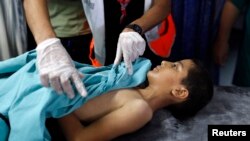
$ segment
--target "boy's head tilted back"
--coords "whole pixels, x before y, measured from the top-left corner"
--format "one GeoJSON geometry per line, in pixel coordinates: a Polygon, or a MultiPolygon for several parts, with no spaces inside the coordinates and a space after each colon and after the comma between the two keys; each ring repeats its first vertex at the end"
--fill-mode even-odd
{"type": "Polygon", "coordinates": [[[186,100],[180,103],[171,105],[166,108],[171,112],[173,116],[180,120],[183,120],[193,116],[201,109],[208,104],[208,102],[212,99],[213,95],[213,83],[208,72],[199,60],[192,60],[193,64],[194,63],[193,67],[190,68],[187,75],[181,82],[186,88],[188,91],[188,96],[186,100]]]}
{"type": "Polygon", "coordinates": [[[150,96],[145,96],[151,105],[152,109],[157,109],[166,107],[177,119],[183,120],[193,116],[208,103],[211,99],[213,95],[213,85],[212,81],[208,72],[202,64],[202,63],[197,60],[186,59],[176,62],[162,61],[160,65],[156,66],[153,70],[149,71],[147,75],[148,84],[147,88],[150,96]]]}

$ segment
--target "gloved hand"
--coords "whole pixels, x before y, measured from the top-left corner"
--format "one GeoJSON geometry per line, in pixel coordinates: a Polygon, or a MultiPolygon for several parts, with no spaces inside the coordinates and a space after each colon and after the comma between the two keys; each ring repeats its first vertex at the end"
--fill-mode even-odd
{"type": "Polygon", "coordinates": [[[36,64],[39,72],[41,82],[45,87],[49,87],[50,86],[54,89],[59,93],[65,92],[69,98],[73,98],[75,96],[71,83],[74,84],[77,90],[80,94],[81,96],[85,97],[87,94],[85,87],[81,80],[83,76],[75,67],[71,58],[63,46],[58,38],[52,38],[46,40],[39,44],[38,45],[36,49],[37,53],[37,60],[36,64]]]}
{"type": "Polygon", "coordinates": [[[114,65],[118,65],[120,63],[122,56],[123,56],[126,68],[127,68],[128,72],[130,75],[134,73],[133,72],[132,62],[144,53],[146,44],[144,39],[143,39],[139,33],[135,32],[121,32],[119,36],[117,48],[116,57],[114,63],[114,65]]]}

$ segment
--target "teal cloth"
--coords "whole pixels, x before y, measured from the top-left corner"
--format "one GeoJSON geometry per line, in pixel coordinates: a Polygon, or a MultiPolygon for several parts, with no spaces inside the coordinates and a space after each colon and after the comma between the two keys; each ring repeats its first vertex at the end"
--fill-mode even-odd
{"type": "Polygon", "coordinates": [[[0,118],[0,141],[6,141],[8,138],[9,130],[10,130],[8,126],[3,119],[0,118]]]}
{"type": "MultiPolygon", "coordinates": [[[[82,64],[75,62],[76,68],[84,74],[83,82],[88,92],[88,96],[84,98],[77,94],[74,99],[70,99],[65,95],[58,95],[55,91],[50,88],[43,87],[40,82],[36,67],[36,51],[31,51],[14,58],[0,62],[0,112],[9,119],[11,128],[8,140],[11,141],[33,141],[50,140],[50,136],[45,126],[45,119],[51,117],[58,118],[70,113],[90,99],[115,89],[135,87],[144,82],[146,78],[146,74],[151,67],[151,63],[149,60],[142,58],[137,59],[133,65],[134,70],[134,74],[131,76],[128,75],[123,62],[119,66],[111,67],[113,65],[96,68],[89,66],[91,65],[82,64]]],[[[0,136],[4,136],[1,133],[0,136]]]]}

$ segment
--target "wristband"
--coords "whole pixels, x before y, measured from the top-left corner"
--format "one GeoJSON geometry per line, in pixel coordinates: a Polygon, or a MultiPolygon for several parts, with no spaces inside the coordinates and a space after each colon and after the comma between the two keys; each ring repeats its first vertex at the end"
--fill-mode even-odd
{"type": "Polygon", "coordinates": [[[125,27],[128,28],[133,29],[133,30],[141,35],[142,33],[142,29],[139,25],[135,24],[130,24],[125,27]]]}

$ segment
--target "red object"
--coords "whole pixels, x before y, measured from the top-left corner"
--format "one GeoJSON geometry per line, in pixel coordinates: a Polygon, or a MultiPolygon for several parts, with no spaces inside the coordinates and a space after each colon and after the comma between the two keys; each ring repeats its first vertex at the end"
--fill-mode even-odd
{"type": "Polygon", "coordinates": [[[91,60],[92,64],[94,67],[99,67],[103,65],[97,60],[98,59],[92,58],[92,54],[94,51],[94,41],[93,37],[90,44],[90,48],[89,59],[91,60]]]}
{"type": "Polygon", "coordinates": [[[150,42],[151,49],[159,56],[167,58],[165,57],[168,57],[170,55],[173,44],[175,40],[176,32],[175,26],[173,20],[171,13],[162,23],[160,28],[158,32],[158,34],[161,36],[155,40],[150,42]]]}
{"type": "Polygon", "coordinates": [[[124,18],[127,14],[126,12],[126,8],[130,1],[131,0],[116,0],[120,3],[121,7],[121,12],[120,23],[122,23],[124,18]]]}

